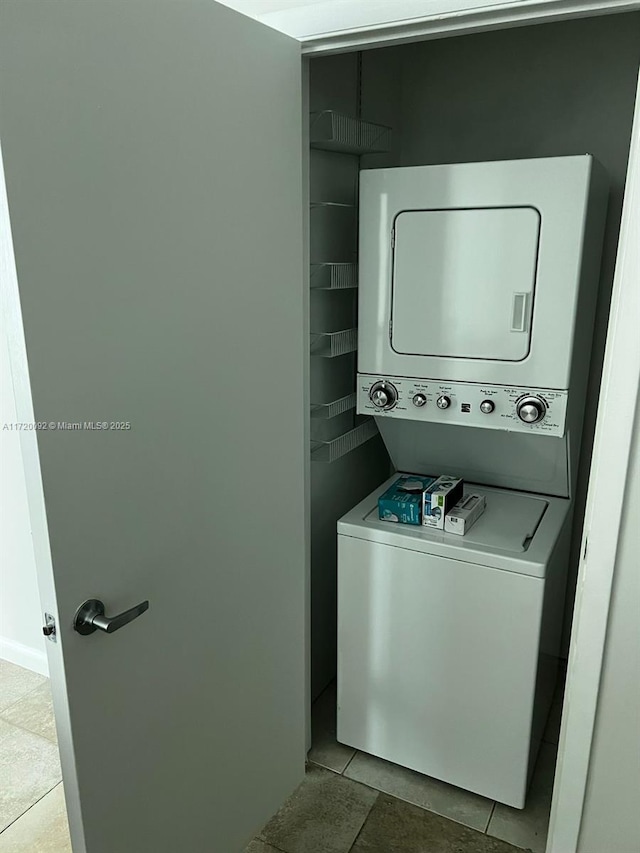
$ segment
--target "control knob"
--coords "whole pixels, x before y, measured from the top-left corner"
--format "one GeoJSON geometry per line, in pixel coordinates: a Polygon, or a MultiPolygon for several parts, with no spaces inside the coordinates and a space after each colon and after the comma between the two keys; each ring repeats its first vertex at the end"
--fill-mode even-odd
{"type": "Polygon", "coordinates": [[[451,398],[445,395],[443,395],[437,398],[436,404],[438,408],[444,410],[450,407],[451,403],[451,398]]]}
{"type": "Polygon", "coordinates": [[[369,397],[374,406],[379,409],[384,411],[389,410],[395,406],[398,400],[398,393],[396,388],[391,383],[384,381],[377,381],[371,388],[369,392],[369,397]]]}
{"type": "Polygon", "coordinates": [[[532,395],[530,396],[525,396],[519,399],[516,404],[516,411],[519,418],[523,423],[533,424],[542,420],[546,414],[547,408],[546,404],[542,398],[532,395]]]}
{"type": "Polygon", "coordinates": [[[422,407],[426,404],[427,400],[426,396],[422,393],[418,393],[413,396],[412,401],[415,407],[422,407]]]}

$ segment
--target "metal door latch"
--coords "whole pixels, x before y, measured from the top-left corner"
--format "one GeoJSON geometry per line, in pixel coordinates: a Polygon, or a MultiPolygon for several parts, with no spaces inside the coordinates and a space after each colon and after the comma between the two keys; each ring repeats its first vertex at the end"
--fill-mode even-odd
{"type": "Polygon", "coordinates": [[[44,617],[45,623],[42,629],[44,636],[48,639],[53,642],[57,642],[56,629],[56,624],[55,619],[53,615],[45,612],[44,617]]]}

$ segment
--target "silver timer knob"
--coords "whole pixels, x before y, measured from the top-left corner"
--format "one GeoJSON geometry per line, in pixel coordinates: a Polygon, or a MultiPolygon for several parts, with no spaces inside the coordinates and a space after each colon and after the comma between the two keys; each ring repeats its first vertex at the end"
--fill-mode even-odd
{"type": "Polygon", "coordinates": [[[381,410],[389,410],[397,403],[398,397],[397,389],[391,383],[383,381],[378,381],[372,386],[369,392],[369,397],[374,406],[381,410]]]}
{"type": "Polygon", "coordinates": [[[412,401],[415,407],[422,407],[426,404],[427,400],[426,396],[422,393],[418,393],[413,396],[412,401]]]}
{"type": "Polygon", "coordinates": [[[542,398],[535,396],[526,396],[519,399],[516,404],[516,411],[519,419],[525,423],[532,424],[539,422],[544,418],[547,409],[546,404],[542,398]]]}
{"type": "Polygon", "coordinates": [[[449,408],[451,404],[451,398],[445,395],[441,395],[436,402],[437,407],[443,410],[449,408]]]}
{"type": "Polygon", "coordinates": [[[490,400],[483,400],[480,405],[480,411],[485,414],[491,414],[495,409],[495,404],[490,400]]]}

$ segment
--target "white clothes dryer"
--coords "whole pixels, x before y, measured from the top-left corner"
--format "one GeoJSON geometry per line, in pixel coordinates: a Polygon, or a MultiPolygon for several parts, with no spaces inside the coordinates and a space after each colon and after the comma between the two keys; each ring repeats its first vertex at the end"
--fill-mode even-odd
{"type": "Polygon", "coordinates": [[[364,170],[360,177],[359,314],[358,351],[358,410],[363,414],[550,436],[564,436],[569,391],[579,394],[587,373],[584,352],[592,327],[608,189],[605,171],[591,155],[364,170]]]}
{"type": "Polygon", "coordinates": [[[337,736],[342,743],[517,808],[522,808],[553,694],[561,632],[570,525],[570,500],[473,485],[473,491],[487,495],[487,510],[464,538],[428,528],[379,521],[376,498],[397,478],[397,474],[338,521],[338,691],[337,736]]]}
{"type": "Polygon", "coordinates": [[[609,181],[600,163],[588,155],[502,161],[463,163],[363,170],[360,177],[359,295],[357,412],[374,416],[396,468],[418,473],[447,469],[470,481],[569,498],[575,491],[609,181]]]}

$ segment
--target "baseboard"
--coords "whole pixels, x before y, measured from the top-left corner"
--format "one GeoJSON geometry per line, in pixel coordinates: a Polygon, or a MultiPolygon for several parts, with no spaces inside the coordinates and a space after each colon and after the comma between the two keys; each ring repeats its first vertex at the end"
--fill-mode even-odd
{"type": "Polygon", "coordinates": [[[45,652],[27,646],[23,644],[4,637],[0,636],[0,658],[32,671],[48,677],[49,673],[47,656],[45,652]]]}

